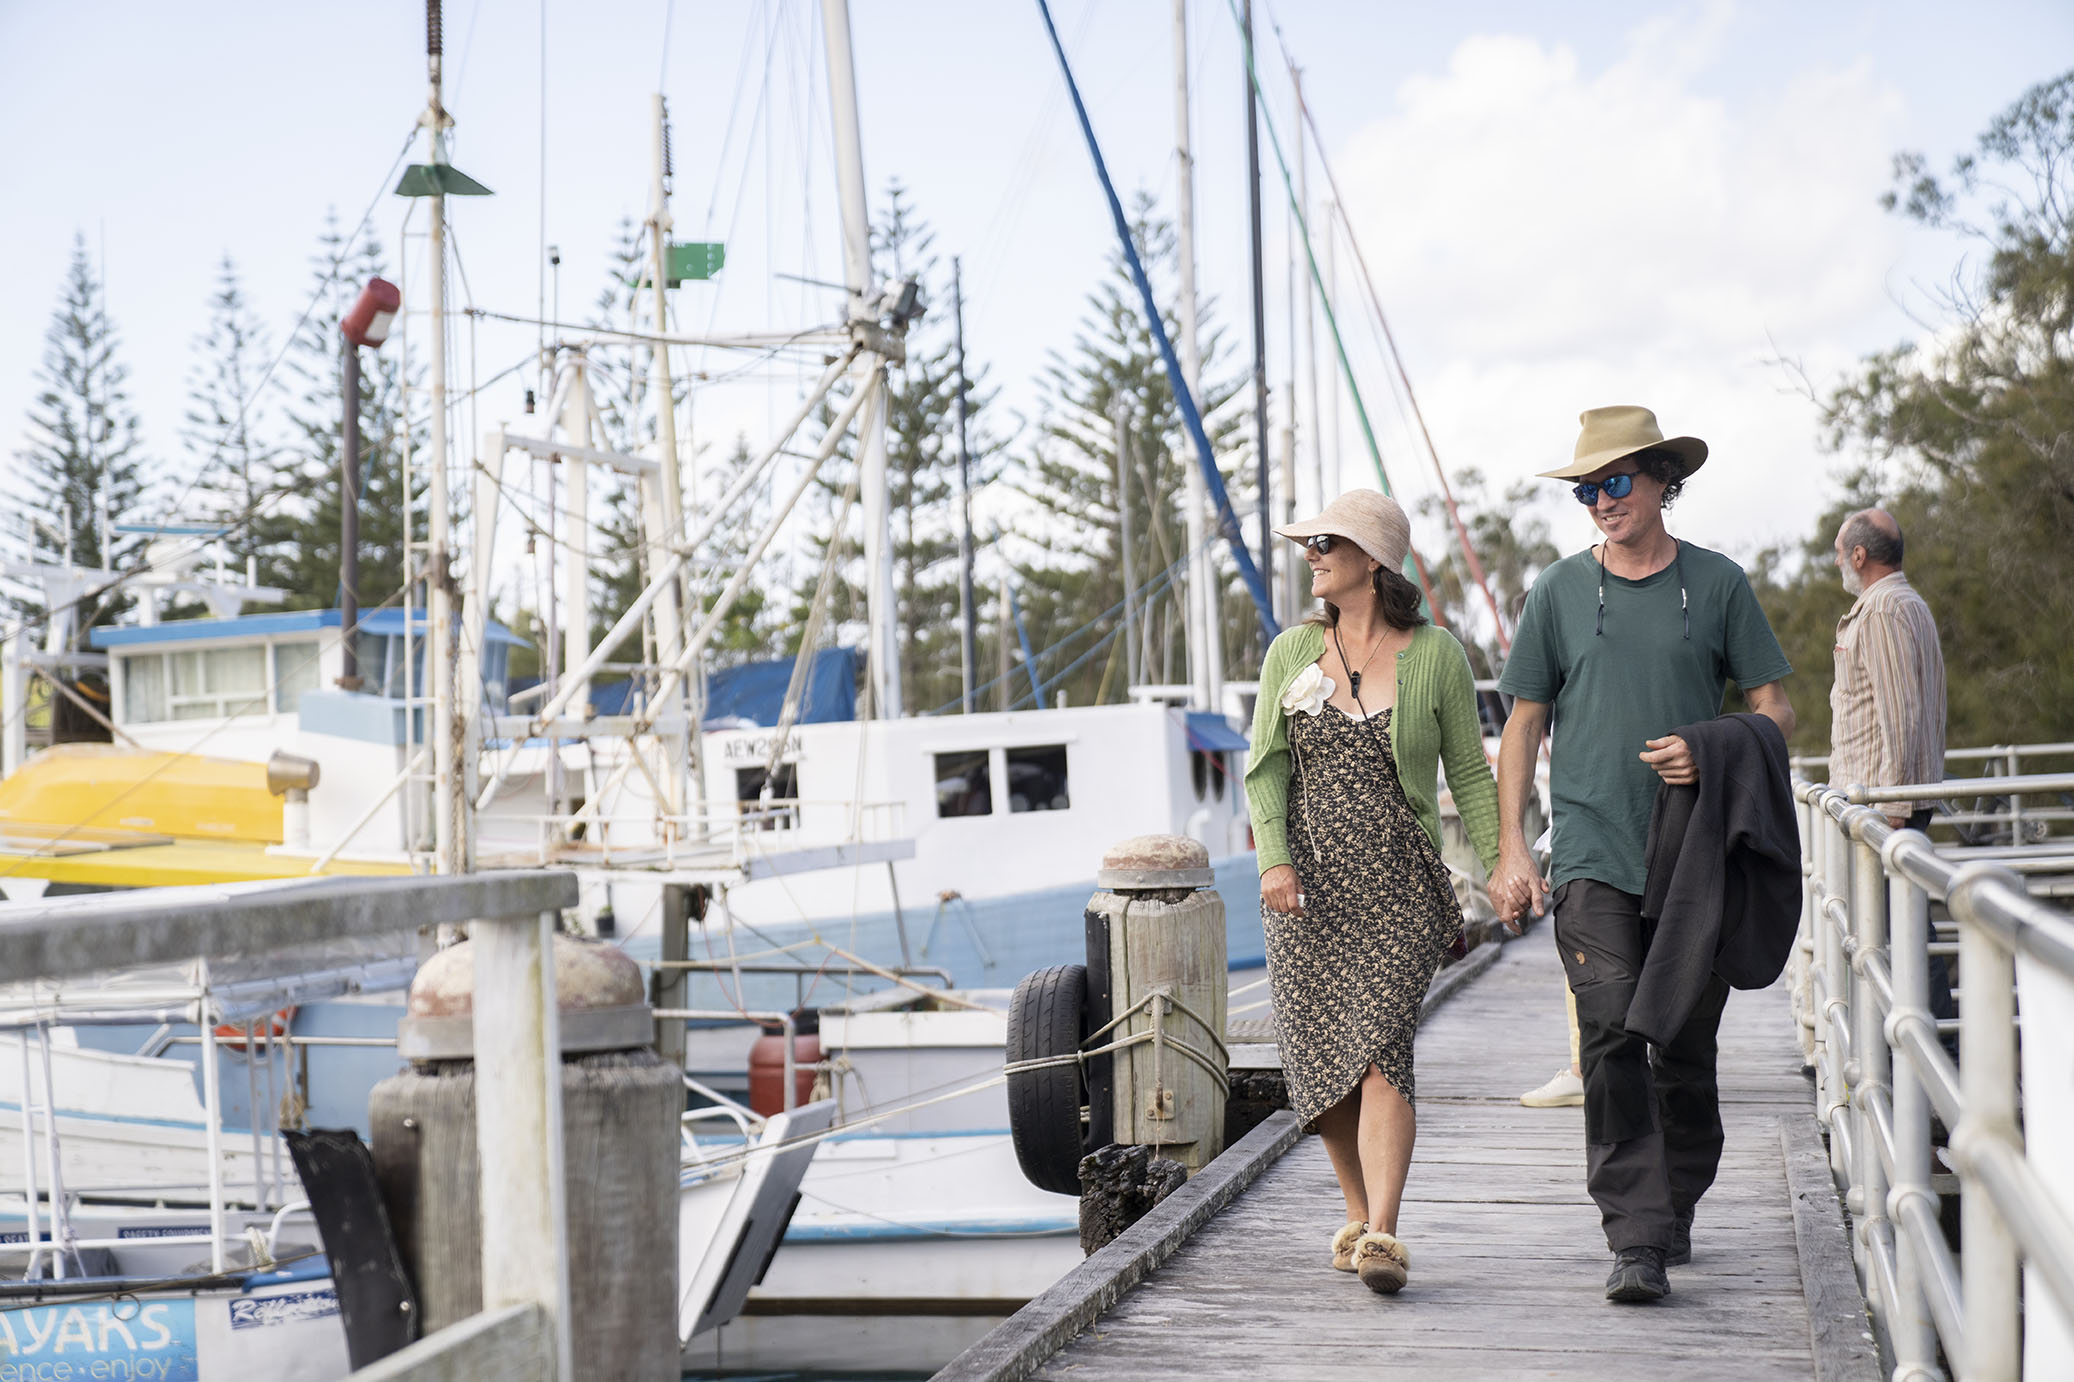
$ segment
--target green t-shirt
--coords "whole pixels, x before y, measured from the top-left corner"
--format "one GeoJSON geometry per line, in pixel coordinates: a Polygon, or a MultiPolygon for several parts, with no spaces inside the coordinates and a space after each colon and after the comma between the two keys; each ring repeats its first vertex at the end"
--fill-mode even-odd
{"type": "Polygon", "coordinates": [[[1592,879],[1639,896],[1644,890],[1647,830],[1659,777],[1640,757],[1646,741],[1720,714],[1727,678],[1749,688],[1779,680],[1792,670],[1740,566],[1723,554],[1682,542],[1677,561],[1641,581],[1605,573],[1603,631],[1599,632],[1601,568],[1590,550],[1571,555],[1543,571],[1530,591],[1498,686],[1506,695],[1551,705],[1552,882],[1592,879]]]}

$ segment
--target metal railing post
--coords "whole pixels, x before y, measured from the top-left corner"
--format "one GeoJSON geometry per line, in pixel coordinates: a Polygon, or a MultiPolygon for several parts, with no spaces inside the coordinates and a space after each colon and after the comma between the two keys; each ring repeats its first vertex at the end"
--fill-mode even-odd
{"type": "MultiPolygon", "coordinates": [[[[1791,1007],[1796,1024],[1796,1038],[1802,1052],[1804,1062],[1811,1070],[1815,1065],[1815,1033],[1811,984],[1817,917],[1817,866],[1812,848],[1804,845],[1802,861],[1801,916],[1790,961],[1791,1007]]],[[[1795,792],[1799,839],[1812,843],[1816,816],[1806,793],[1795,792]]]]}
{"type": "Polygon", "coordinates": [[[2020,1360],[2019,1256],[2014,1235],[1981,1180],[1970,1152],[1990,1139],[2022,1146],[2017,1121],[2017,1046],[2014,1003],[2014,959],[1972,915],[1966,885],[1984,874],[2007,878],[2021,895],[2021,882],[2002,870],[1974,864],[1959,870],[1947,893],[1960,926],[1961,1048],[1960,1078],[1963,1114],[1950,1139],[1961,1182],[1962,1282],[1967,1355],[1960,1369],[1969,1382],[2018,1382],[2020,1360]]]}
{"type": "Polygon", "coordinates": [[[1903,1222],[1911,1200],[1919,1201],[1933,1218],[1939,1207],[1930,1187],[1931,1165],[1930,1109],[1926,1092],[1897,1036],[1902,1022],[1909,1018],[1930,1022],[1927,948],[1931,934],[1927,893],[1904,877],[1890,876],[1890,957],[1894,1004],[1883,1033],[1887,1046],[1900,1057],[1891,1061],[1894,1174],[1888,1200],[1889,1213],[1896,1222],[1896,1299],[1887,1304],[1886,1320],[1895,1362],[1892,1382],[1941,1382],[1934,1325],[1925,1303],[1927,1271],[1903,1222]]]}
{"type": "Polygon", "coordinates": [[[1863,819],[1853,833],[1851,907],[1856,950],[1851,969],[1851,1035],[1856,1074],[1852,1082],[1852,1150],[1856,1162],[1851,1193],[1856,1224],[1853,1249],[1869,1296],[1879,1278],[1873,1261],[1889,1228],[1887,1218],[1887,1183],[1875,1108],[1890,1086],[1890,1057],[1880,1008],[1868,967],[1884,954],[1887,944],[1886,889],[1880,854],[1863,837],[1863,819]]]}
{"type": "MultiPolygon", "coordinates": [[[[2024,822],[2021,792],[2012,791],[2009,796],[2010,845],[2022,845],[2024,841],[2024,822]]],[[[2008,775],[2013,778],[2020,776],[2020,753],[2012,746],[2006,755],[2005,762],[2008,775]]]]}
{"type": "Polygon", "coordinates": [[[555,912],[478,922],[475,926],[474,1046],[476,1053],[476,1137],[481,1169],[481,1203],[498,1209],[482,1216],[482,1303],[485,1313],[531,1303],[551,1316],[561,1382],[574,1382],[570,1337],[558,1014],[551,944],[555,912]]]}

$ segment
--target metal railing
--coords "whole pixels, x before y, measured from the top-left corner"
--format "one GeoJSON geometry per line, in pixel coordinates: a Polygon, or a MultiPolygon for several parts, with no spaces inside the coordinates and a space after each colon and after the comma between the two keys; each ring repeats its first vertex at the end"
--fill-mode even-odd
{"type": "MultiPolygon", "coordinates": [[[[2074,1317],[2074,1204],[2050,1187],[2074,1147],[2027,1145],[2025,1098],[2016,1011],[2021,967],[2029,1001],[2045,1007],[2048,986],[2074,986],[2074,916],[2035,894],[2056,892],[2051,872],[2074,873],[2074,840],[2063,836],[2027,850],[1936,848],[1922,832],[1892,828],[1876,803],[1992,794],[2007,797],[2067,791],[2074,777],[2041,774],[1847,791],[1797,780],[1805,886],[1801,931],[1790,971],[1802,1045],[1815,1074],[1817,1116],[1829,1134],[1831,1165],[1854,1221],[1853,1257],[1896,1382],[1946,1377],[2017,1382],[2026,1348],[2066,1350],[2065,1320],[2074,1317]],[[1958,960],[1959,1021],[1939,1024],[1930,1007],[1933,963],[1958,960]],[[1955,1253],[1941,1218],[1940,1192],[1957,1192],[1963,1250],[1955,1253]],[[1941,1039],[1955,1025],[1964,1059],[1955,1062],[1941,1039]],[[1933,1145],[1933,1116],[1950,1131],[1947,1148],[1933,1145]],[[1933,902],[1950,912],[1950,924],[1932,924],[1933,902]],[[1934,1155],[1956,1175],[1935,1172],[1934,1155]]],[[[2032,1078],[2037,1099],[2067,1101],[2062,1050],[2054,1089],[2032,1078]]],[[[2047,1119],[2028,1119],[2033,1139],[2047,1119]]]]}
{"type": "MultiPolygon", "coordinates": [[[[559,911],[577,903],[576,877],[566,872],[527,871],[439,877],[325,879],[274,884],[169,888],[0,905],[0,973],[16,979],[63,979],[132,966],[272,950],[313,941],[382,934],[444,924],[471,924],[475,959],[476,1130],[482,1205],[482,1261],[483,1313],[432,1335],[356,1376],[533,1377],[572,1382],[558,1023],[550,939],[559,911]]],[[[220,1161],[212,1162],[212,1234],[220,1250],[224,1227],[220,1161]]]]}
{"type": "MultiPolygon", "coordinates": [[[[1887,801],[1975,799],[1971,810],[1947,806],[1932,822],[1961,829],[1962,834],[1977,834],[1979,826],[2007,832],[2011,843],[2022,845],[2045,839],[2050,829],[2074,821],[2074,789],[2064,784],[2074,757],[2074,742],[1947,748],[1944,759],[1948,773],[1960,765],[1977,765],[1977,776],[1963,779],[1948,778],[1939,784],[1940,791],[1911,798],[1891,789],[1880,799],[1887,801]],[[2052,765],[2052,775],[2062,779],[2061,786],[2040,786],[2033,790],[2058,796],[2058,805],[2025,807],[2019,794],[2007,794],[2005,783],[2012,778],[2045,776],[2040,759],[2062,760],[2052,765]]],[[[1797,770],[1828,765],[1829,756],[1796,756],[1792,761],[1797,770]]],[[[1852,795],[1853,803],[1873,800],[1870,796],[1852,795]]]]}

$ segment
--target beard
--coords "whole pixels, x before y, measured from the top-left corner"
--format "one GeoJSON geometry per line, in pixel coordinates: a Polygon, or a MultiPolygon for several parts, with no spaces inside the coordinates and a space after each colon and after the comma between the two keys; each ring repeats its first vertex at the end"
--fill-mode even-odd
{"type": "Polygon", "coordinates": [[[1863,594],[1864,584],[1861,575],[1854,567],[1843,565],[1839,567],[1841,582],[1846,592],[1855,597],[1863,594]]]}

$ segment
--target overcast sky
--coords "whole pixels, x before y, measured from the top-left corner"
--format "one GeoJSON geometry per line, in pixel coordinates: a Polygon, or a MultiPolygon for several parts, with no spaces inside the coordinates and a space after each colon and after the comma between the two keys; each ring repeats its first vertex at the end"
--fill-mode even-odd
{"type": "MultiPolygon", "coordinates": [[[[2060,0],[1979,0],[1963,9],[1929,2],[1401,5],[1284,0],[1275,7],[1442,458],[1504,481],[1567,460],[1582,407],[1634,401],[1713,444],[1713,459],[1675,515],[1674,530],[1745,557],[1766,542],[1799,538],[1833,492],[1811,405],[1769,359],[1790,356],[1824,385],[1863,353],[1921,333],[1922,287],[1946,277],[1960,248],[1879,210],[1894,152],[1922,148],[1940,168],[1999,110],[2074,54],[2074,12],[2060,0]]],[[[175,434],[218,260],[230,253],[277,344],[311,300],[310,257],[328,209],[350,227],[373,200],[373,230],[394,254],[405,203],[383,193],[425,96],[418,3],[0,3],[0,250],[11,288],[0,352],[0,431],[9,465],[22,437],[43,331],[77,233],[103,265],[148,449],[181,484],[193,469],[175,434]]],[[[675,120],[677,239],[726,239],[727,272],[676,295],[681,324],[753,327],[830,319],[831,295],[771,276],[841,277],[818,7],[800,0],[707,3],[449,0],[445,31],[455,163],[498,194],[453,208],[469,302],[518,314],[536,310],[544,242],[560,246],[562,315],[588,309],[620,219],[647,214],[650,94],[661,84],[675,120]]],[[[967,341],[1011,412],[1034,413],[1046,352],[1065,349],[1114,237],[1034,2],[858,0],[853,9],[866,170],[875,205],[890,178],[906,183],[942,254],[964,256],[967,341]]],[[[1165,0],[1058,0],[1055,11],[1118,186],[1171,198],[1174,176],[1171,6],[1165,0]]],[[[1192,0],[1201,274],[1233,346],[1247,347],[1243,87],[1228,0],[1192,0]]],[[[1394,485],[1410,501],[1434,487],[1381,367],[1343,248],[1339,306],[1394,485]]],[[[768,371],[701,391],[692,427],[701,444],[762,432],[796,394],[797,373],[768,371]]],[[[1285,200],[1266,153],[1271,382],[1288,382],[1285,200]]],[[[480,380],[527,357],[533,330],[483,325],[454,371],[480,380]]],[[[1285,68],[1262,0],[1261,65],[1285,148],[1292,138],[1285,68]]],[[[519,416],[518,374],[479,399],[479,423],[519,416]]],[[[1586,542],[1590,523],[1548,486],[1564,548],[1586,542]]],[[[1347,412],[1339,429],[1346,482],[1372,479],[1347,412]]]]}

